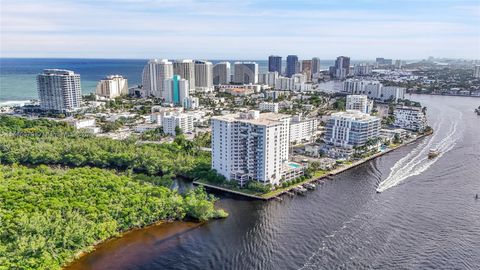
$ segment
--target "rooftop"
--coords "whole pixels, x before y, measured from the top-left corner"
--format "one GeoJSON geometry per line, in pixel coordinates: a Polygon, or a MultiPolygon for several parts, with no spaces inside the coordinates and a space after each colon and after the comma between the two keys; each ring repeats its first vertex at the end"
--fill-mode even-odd
{"type": "Polygon", "coordinates": [[[221,116],[211,117],[214,119],[231,122],[235,122],[236,121],[240,122],[266,126],[282,124],[281,120],[286,118],[290,118],[290,116],[285,114],[271,113],[273,112],[265,113],[259,113],[259,111],[250,111],[247,113],[241,113],[229,114],[221,116]]]}
{"type": "Polygon", "coordinates": [[[334,113],[331,115],[332,117],[347,118],[354,120],[370,120],[379,119],[378,117],[372,116],[368,114],[355,110],[348,110],[346,111],[345,111],[334,113]]]}

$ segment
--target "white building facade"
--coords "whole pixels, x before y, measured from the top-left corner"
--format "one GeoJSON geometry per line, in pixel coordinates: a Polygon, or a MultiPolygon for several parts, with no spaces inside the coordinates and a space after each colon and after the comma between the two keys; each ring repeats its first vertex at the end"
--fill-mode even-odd
{"type": "Polygon", "coordinates": [[[426,117],[421,107],[397,106],[394,111],[394,126],[409,130],[416,131],[422,131],[426,128],[427,124],[426,117]]]}
{"type": "Polygon", "coordinates": [[[189,59],[186,59],[182,60],[177,60],[173,62],[173,70],[175,75],[178,75],[189,82],[189,87],[190,93],[194,93],[195,91],[196,84],[195,77],[195,64],[193,60],[189,59]]]}
{"type": "Polygon", "coordinates": [[[80,75],[68,70],[56,69],[45,69],[42,74],[37,75],[37,88],[40,101],[40,109],[58,112],[67,112],[76,110],[81,106],[82,96],[80,82],[80,75]]]}
{"type": "Polygon", "coordinates": [[[193,132],[194,128],[194,119],[193,115],[186,113],[165,113],[162,117],[161,121],[162,125],[163,131],[166,134],[173,135],[173,136],[177,135],[175,130],[178,126],[184,134],[185,133],[193,132]]]}
{"type": "Polygon", "coordinates": [[[392,100],[396,101],[400,99],[404,99],[406,89],[402,87],[390,86],[384,86],[378,81],[365,80],[353,79],[348,79],[343,82],[343,91],[351,94],[358,95],[365,95],[369,98],[383,101],[392,100]]]}
{"type": "Polygon", "coordinates": [[[100,96],[112,99],[113,98],[128,94],[128,83],[127,79],[119,75],[111,75],[109,76],[108,76],[104,79],[100,80],[96,88],[96,93],[99,97],[100,96]]]}
{"type": "Polygon", "coordinates": [[[351,148],[365,145],[368,140],[378,138],[381,125],[381,119],[358,111],[348,111],[344,112],[340,112],[332,114],[326,125],[325,142],[330,145],[345,148],[351,148]]]}
{"type": "Polygon", "coordinates": [[[260,114],[259,111],[251,111],[247,113],[233,114],[213,117],[211,122],[212,128],[212,168],[229,180],[233,180],[238,182],[240,186],[244,186],[247,182],[252,180],[257,181],[263,184],[270,184],[275,185],[281,182],[285,163],[288,161],[289,149],[289,131],[290,117],[287,115],[271,113],[260,114]]]}
{"type": "Polygon", "coordinates": [[[356,110],[361,112],[364,113],[370,114],[373,107],[373,102],[369,101],[367,96],[365,95],[347,95],[346,100],[346,110],[356,110]]]}
{"type": "Polygon", "coordinates": [[[258,81],[258,64],[254,62],[235,62],[234,67],[234,83],[245,84],[256,84],[258,81]]]}
{"type": "Polygon", "coordinates": [[[271,112],[278,113],[279,108],[279,104],[278,103],[270,102],[263,102],[259,104],[259,110],[262,111],[266,111],[271,112]]]}
{"type": "Polygon", "coordinates": [[[195,61],[195,91],[198,92],[213,92],[213,65],[211,62],[203,61],[195,61]]]}
{"type": "Polygon", "coordinates": [[[230,83],[231,71],[231,66],[229,62],[222,62],[215,64],[213,67],[213,84],[215,85],[219,85],[226,84],[230,83]]]}
{"type": "Polygon", "coordinates": [[[318,129],[318,120],[314,118],[303,118],[300,116],[295,116],[291,118],[290,127],[290,143],[295,145],[304,142],[308,142],[312,140],[318,129]]]}
{"type": "Polygon", "coordinates": [[[184,102],[189,96],[189,81],[182,78],[178,75],[174,75],[171,79],[164,80],[164,91],[162,96],[165,103],[169,103],[175,106],[183,106],[184,102]]]}
{"type": "Polygon", "coordinates": [[[152,96],[156,97],[161,98],[164,91],[163,87],[164,83],[164,80],[172,78],[174,74],[173,69],[173,63],[165,59],[158,60],[156,59],[151,59],[143,69],[142,78],[142,84],[145,91],[145,95],[148,97],[152,96]]]}

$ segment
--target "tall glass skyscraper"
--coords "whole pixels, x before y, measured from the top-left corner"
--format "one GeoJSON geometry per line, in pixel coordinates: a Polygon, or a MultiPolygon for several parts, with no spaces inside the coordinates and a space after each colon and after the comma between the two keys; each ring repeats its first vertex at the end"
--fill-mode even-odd
{"type": "Polygon", "coordinates": [[[268,61],[268,71],[271,72],[279,72],[277,73],[282,74],[282,57],[280,56],[270,55],[268,61]]]}
{"type": "Polygon", "coordinates": [[[286,68],[286,72],[285,72],[287,77],[291,77],[293,74],[297,73],[298,57],[297,55],[288,55],[287,58],[286,68]]]}

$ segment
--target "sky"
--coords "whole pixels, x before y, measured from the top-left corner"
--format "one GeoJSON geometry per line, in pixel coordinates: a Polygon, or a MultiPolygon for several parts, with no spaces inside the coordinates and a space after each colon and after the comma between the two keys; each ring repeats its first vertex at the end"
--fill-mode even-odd
{"type": "Polygon", "coordinates": [[[480,0],[272,0],[41,0],[0,0],[0,57],[57,57],[80,58],[133,58],[140,59],[153,58],[238,59],[265,59],[272,54],[282,55],[297,54],[302,60],[317,56],[324,59],[332,59],[340,55],[346,55],[356,59],[372,59],[379,57],[398,59],[423,59],[429,56],[455,58],[480,59],[480,0]]]}

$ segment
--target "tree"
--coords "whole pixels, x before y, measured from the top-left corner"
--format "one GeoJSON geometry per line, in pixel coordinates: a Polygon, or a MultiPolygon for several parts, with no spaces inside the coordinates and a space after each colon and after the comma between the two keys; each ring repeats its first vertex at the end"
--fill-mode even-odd
{"type": "Polygon", "coordinates": [[[175,129],[175,135],[178,135],[176,136],[181,135],[183,134],[183,130],[178,126],[176,126],[175,129]]]}

